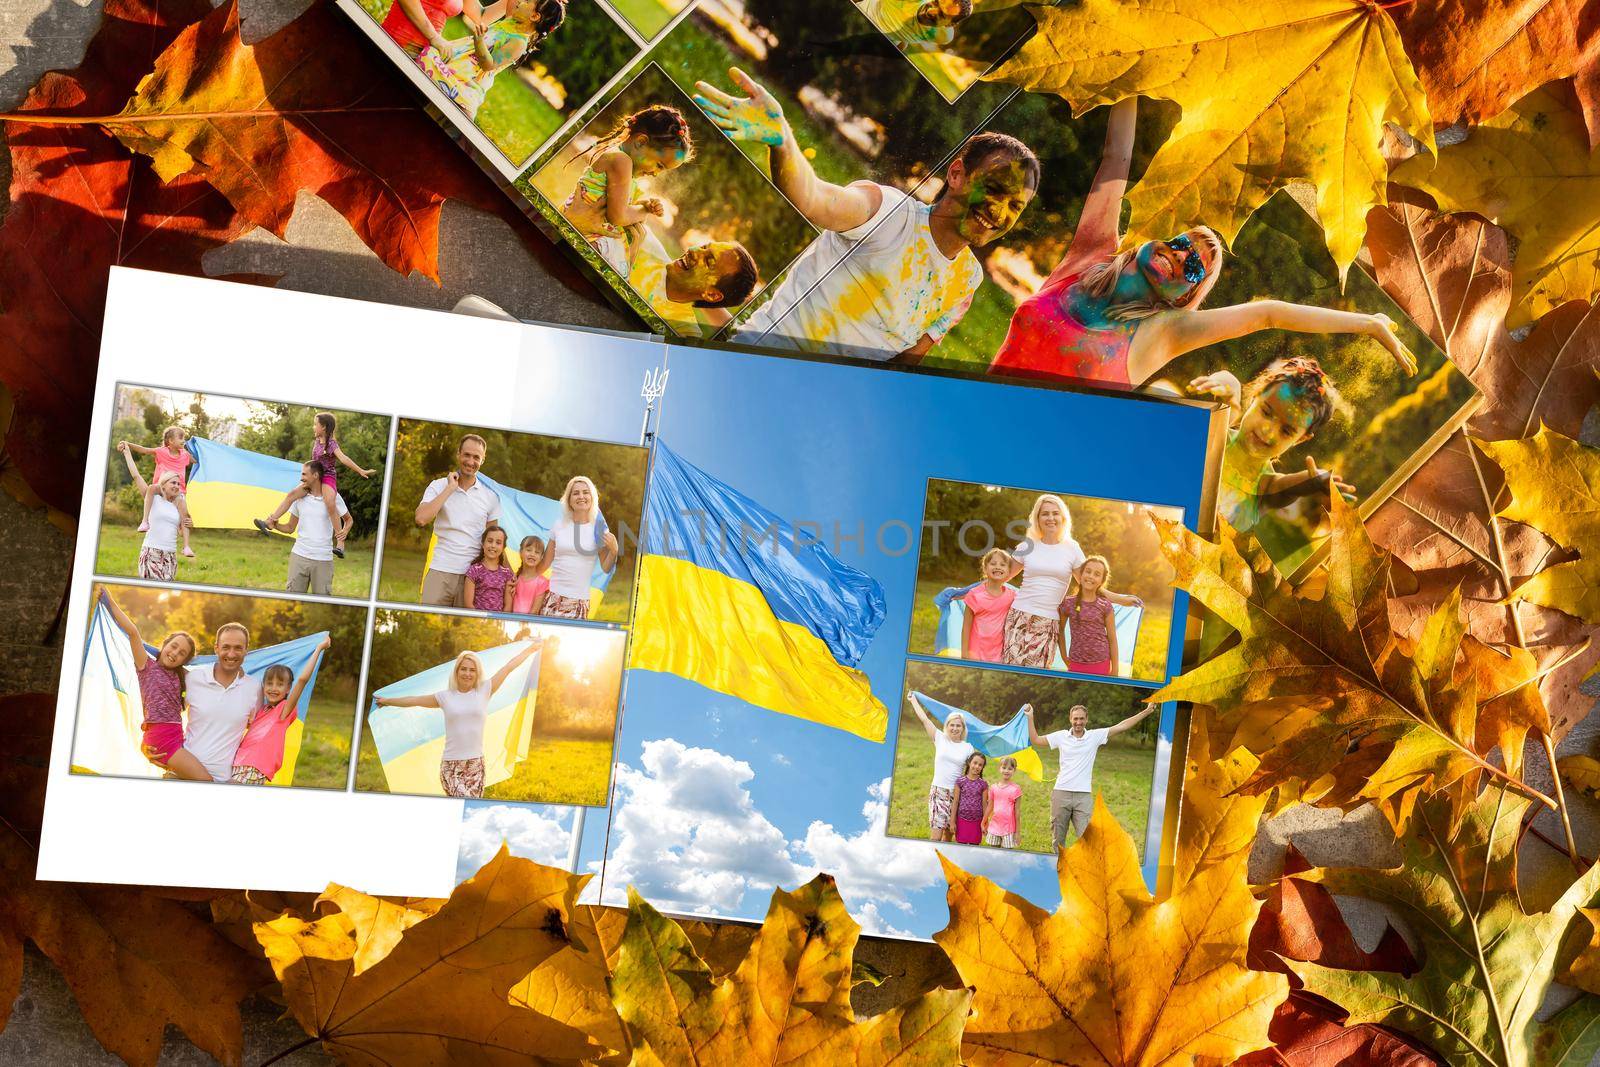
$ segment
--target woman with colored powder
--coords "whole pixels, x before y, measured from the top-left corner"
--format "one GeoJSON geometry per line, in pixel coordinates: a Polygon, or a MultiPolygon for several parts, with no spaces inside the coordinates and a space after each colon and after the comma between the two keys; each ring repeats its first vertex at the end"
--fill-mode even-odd
{"type": "Polygon", "coordinates": [[[1007,336],[988,369],[993,373],[1035,377],[1068,378],[1112,385],[1142,385],[1174,359],[1202,347],[1268,329],[1307,333],[1366,335],[1380,343],[1407,374],[1416,372],[1416,359],[1397,336],[1393,322],[1384,315],[1368,315],[1275,300],[1263,300],[1200,311],[1222,268],[1223,247],[1215,231],[1199,226],[1163,241],[1154,239],[1119,253],[1121,203],[1127,184],[1135,128],[1136,100],[1129,99],[1112,106],[1103,156],[1067,252],[1040,290],[1016,307],[1007,336]]]}

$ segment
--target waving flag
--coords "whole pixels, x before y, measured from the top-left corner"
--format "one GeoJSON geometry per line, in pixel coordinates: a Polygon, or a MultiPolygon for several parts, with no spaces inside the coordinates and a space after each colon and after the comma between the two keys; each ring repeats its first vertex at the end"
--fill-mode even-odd
{"type": "Polygon", "coordinates": [[[279,505],[286,494],[300,485],[301,463],[245,450],[200,437],[191,437],[185,446],[194,458],[187,477],[186,493],[188,510],[196,527],[218,529],[253,529],[253,519],[268,515],[279,505]]]}
{"type": "Polygon", "coordinates": [[[871,692],[869,679],[856,668],[886,615],[882,585],[866,573],[846,565],[818,545],[800,542],[786,520],[687,462],[658,441],[650,473],[633,634],[630,641],[629,668],[671,673],[754,705],[882,741],[887,729],[887,709],[871,692]]]}
{"type": "MultiPolygon", "coordinates": [[[[942,589],[934,598],[934,605],[939,614],[935,642],[935,654],[945,657],[960,658],[963,621],[966,610],[962,598],[981,583],[975,582],[965,586],[942,589]]],[[[1119,658],[1117,673],[1125,677],[1132,677],[1132,662],[1142,618],[1143,607],[1115,605],[1112,610],[1116,629],[1119,658]]],[[[1065,671],[1069,669],[1058,649],[1053,656],[1052,669],[1065,671]]],[[[1069,630],[1065,635],[1065,644],[1070,653],[1071,643],[1069,630]]]]}
{"type": "MultiPolygon", "coordinates": [[[[444,714],[439,708],[379,707],[371,701],[366,715],[390,793],[445,795],[438,775],[445,744],[444,714]]],[[[491,695],[484,731],[485,786],[510,779],[517,763],[526,758],[530,750],[541,655],[539,651],[511,673],[491,695]]],[[[375,691],[371,696],[398,697],[436,694],[451,685],[454,658],[375,691]]],[[[486,671],[493,675],[530,643],[524,639],[477,652],[486,671]]]]}
{"type": "Polygon", "coordinates": [[[952,715],[958,715],[965,720],[967,727],[966,740],[992,761],[1011,755],[1017,760],[1018,770],[1037,781],[1044,781],[1045,773],[1041,759],[1030,743],[1027,721],[1024,712],[1020,710],[1003,725],[993,725],[964,710],[944,704],[918,691],[914,695],[927,713],[942,724],[952,715]]]}
{"type": "MultiPolygon", "coordinates": [[[[144,758],[141,749],[143,712],[132,652],[125,633],[117,626],[103,600],[97,600],[90,623],[72,755],[73,768],[106,775],[160,778],[163,771],[144,758]]],[[[246,674],[259,676],[269,665],[285,664],[297,677],[328,632],[322,631],[295,640],[255,649],[247,653],[243,665],[246,674]]],[[[295,710],[297,717],[286,734],[284,763],[270,784],[290,786],[320,666],[308,680],[295,710]]],[[[194,657],[188,669],[193,670],[215,662],[216,656],[202,655],[194,657]]],[[[147,644],[147,651],[154,656],[158,650],[147,644]]]]}
{"type": "MultiPolygon", "coordinates": [[[[520,566],[519,546],[526,536],[535,535],[548,542],[551,532],[562,517],[561,500],[507,487],[480,473],[476,479],[497,496],[501,504],[501,515],[497,522],[507,533],[506,555],[514,566],[520,566]]],[[[602,513],[596,513],[593,546],[579,544],[583,550],[595,549],[596,557],[591,584],[590,607],[591,615],[597,607],[615,571],[608,572],[601,566],[598,556],[598,548],[608,527],[602,513]]],[[[436,536],[431,535],[424,567],[424,576],[431,561],[437,541],[436,536]]]]}

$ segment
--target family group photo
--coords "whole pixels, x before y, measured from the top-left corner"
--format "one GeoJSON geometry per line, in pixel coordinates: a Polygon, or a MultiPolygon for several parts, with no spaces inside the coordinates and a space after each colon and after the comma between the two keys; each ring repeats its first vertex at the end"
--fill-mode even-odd
{"type": "Polygon", "coordinates": [[[607,6],[592,0],[359,0],[361,9],[450,102],[515,168],[528,160],[637,53],[638,47],[607,6]]]}
{"type": "Polygon", "coordinates": [[[1036,23],[1023,9],[1023,0],[852,0],[872,24],[947,101],[955,101],[1014,46],[1031,33],[1036,23]]]}
{"type": "Polygon", "coordinates": [[[627,619],[632,599],[647,457],[644,448],[401,418],[396,433],[395,464],[384,543],[379,600],[559,619],[621,622],[627,619]]]}
{"type": "Polygon", "coordinates": [[[1168,676],[1169,640],[1173,626],[1174,572],[1162,554],[1151,514],[1181,523],[1183,509],[1130,502],[931,478],[924,512],[910,644],[913,653],[1035,669],[1163,683],[1168,676]]]}
{"type": "Polygon", "coordinates": [[[896,746],[887,828],[889,836],[1053,854],[1077,839],[1087,827],[1098,794],[1142,850],[1152,799],[1158,724],[1157,706],[1147,702],[1148,690],[1110,683],[1032,675],[914,660],[908,664],[896,746]]]}
{"type": "Polygon", "coordinates": [[[121,385],[117,387],[95,569],[101,575],[361,599],[370,592],[391,421],[388,416],[327,409],[297,404],[121,385]]]}
{"type": "Polygon", "coordinates": [[[378,608],[375,617],[368,673],[368,694],[355,781],[357,790],[548,804],[604,805],[608,791],[626,637],[623,631],[378,608]]]}
{"type": "Polygon", "coordinates": [[[347,784],[366,624],[365,608],[233,594],[97,583],[87,636],[72,755],[73,773],[174,780],[344,790],[347,784]]]}

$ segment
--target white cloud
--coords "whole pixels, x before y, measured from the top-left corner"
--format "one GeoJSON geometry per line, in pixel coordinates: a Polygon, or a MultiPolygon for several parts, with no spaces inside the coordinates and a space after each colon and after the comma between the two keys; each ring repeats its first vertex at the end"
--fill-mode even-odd
{"type": "Polygon", "coordinates": [[[788,767],[793,764],[785,754],[779,752],[773,754],[772,758],[773,762],[781,766],[788,767]]]}
{"type": "Polygon", "coordinates": [[[504,841],[514,855],[552,866],[565,867],[569,858],[572,836],[572,808],[541,808],[510,804],[478,804],[469,802],[464,809],[459,844],[456,878],[458,882],[470,877],[496,854],[504,841]]]}

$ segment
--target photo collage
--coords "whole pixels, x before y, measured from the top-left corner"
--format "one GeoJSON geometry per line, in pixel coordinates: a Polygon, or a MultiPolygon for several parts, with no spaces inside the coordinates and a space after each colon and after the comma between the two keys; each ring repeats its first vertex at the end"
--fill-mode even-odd
{"type": "Polygon", "coordinates": [[[620,696],[645,470],[644,448],[280,402],[117,383],[95,561],[95,585],[72,758],[74,773],[580,806],[605,805],[620,696]]]}

